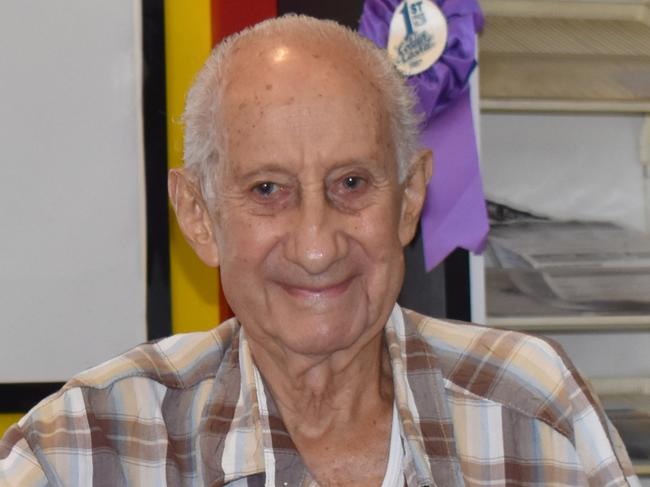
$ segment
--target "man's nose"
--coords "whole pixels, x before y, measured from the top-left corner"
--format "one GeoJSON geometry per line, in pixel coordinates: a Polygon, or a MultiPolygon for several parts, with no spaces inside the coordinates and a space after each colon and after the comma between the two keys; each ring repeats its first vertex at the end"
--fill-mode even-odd
{"type": "Polygon", "coordinates": [[[342,228],[343,218],[328,202],[325,195],[317,191],[302,196],[296,215],[293,227],[290,231],[290,237],[286,249],[288,259],[299,265],[310,274],[318,274],[323,272],[347,253],[347,242],[342,228]]]}

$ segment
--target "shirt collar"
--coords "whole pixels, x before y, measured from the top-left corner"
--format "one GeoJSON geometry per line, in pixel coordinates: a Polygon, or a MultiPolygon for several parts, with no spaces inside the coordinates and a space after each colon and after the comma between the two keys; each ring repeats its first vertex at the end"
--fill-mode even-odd
{"type": "Polygon", "coordinates": [[[450,486],[464,485],[462,473],[456,450],[452,419],[443,378],[436,355],[431,347],[422,337],[415,326],[396,304],[384,329],[393,375],[394,396],[401,422],[403,439],[405,448],[405,475],[408,486],[433,486],[437,485],[450,486]]]}

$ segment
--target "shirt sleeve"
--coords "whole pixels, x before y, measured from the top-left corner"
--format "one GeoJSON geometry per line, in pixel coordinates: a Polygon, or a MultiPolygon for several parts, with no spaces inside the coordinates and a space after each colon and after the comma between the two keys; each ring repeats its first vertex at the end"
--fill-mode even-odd
{"type": "Polygon", "coordinates": [[[610,419],[606,418],[608,431],[609,436],[611,440],[613,449],[616,457],[620,459],[622,468],[629,484],[633,487],[641,487],[641,484],[637,476],[635,475],[632,463],[629,458],[627,451],[617,431],[609,420],[610,419]]]}
{"type": "Polygon", "coordinates": [[[570,410],[573,429],[575,447],[590,485],[601,485],[605,486],[626,485],[633,487],[641,487],[640,481],[636,475],[625,447],[617,431],[605,413],[600,401],[588,382],[583,377],[575,367],[562,348],[552,343],[563,362],[565,369],[565,380],[566,392],[571,404],[570,410]]]}
{"type": "Polygon", "coordinates": [[[47,486],[48,482],[45,474],[28,443],[25,438],[21,428],[17,425],[13,425],[5,434],[0,443],[0,487],[36,487],[47,486]]]}

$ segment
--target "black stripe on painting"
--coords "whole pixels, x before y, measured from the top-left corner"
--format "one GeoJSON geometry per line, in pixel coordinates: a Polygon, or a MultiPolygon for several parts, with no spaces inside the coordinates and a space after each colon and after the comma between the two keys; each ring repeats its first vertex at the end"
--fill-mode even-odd
{"type": "Polygon", "coordinates": [[[147,335],[150,340],[170,335],[172,331],[171,320],[170,264],[168,209],[167,196],[167,129],[166,98],[164,19],[163,0],[142,0],[143,52],[143,103],[147,230],[147,335]]]}
{"type": "Polygon", "coordinates": [[[48,383],[18,383],[0,384],[0,413],[15,413],[26,412],[38,403],[42,399],[55,392],[62,387],[63,383],[58,382],[48,383]]]}

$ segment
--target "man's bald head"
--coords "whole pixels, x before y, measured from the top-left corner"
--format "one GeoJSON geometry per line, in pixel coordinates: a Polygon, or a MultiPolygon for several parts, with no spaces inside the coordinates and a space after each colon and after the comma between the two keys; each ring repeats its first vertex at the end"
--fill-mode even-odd
{"type": "MultiPolygon", "coordinates": [[[[356,33],[332,21],[324,21],[302,16],[287,16],[263,22],[230,37],[217,46],[198,75],[188,95],[184,114],[185,130],[184,156],[186,166],[198,177],[204,197],[210,200],[213,195],[214,169],[225,153],[224,136],[223,98],[246,77],[255,76],[255,70],[261,68],[260,64],[276,61],[280,63],[292,48],[311,53],[320,66],[338,64],[338,68],[358,77],[360,86],[366,85],[375,91],[392,140],[387,141],[394,151],[401,181],[407,175],[409,163],[417,150],[418,117],[413,113],[414,97],[383,51],[356,33]]],[[[309,75],[309,67],[305,65],[305,76],[309,75]]]]}

